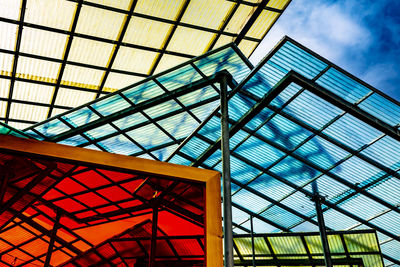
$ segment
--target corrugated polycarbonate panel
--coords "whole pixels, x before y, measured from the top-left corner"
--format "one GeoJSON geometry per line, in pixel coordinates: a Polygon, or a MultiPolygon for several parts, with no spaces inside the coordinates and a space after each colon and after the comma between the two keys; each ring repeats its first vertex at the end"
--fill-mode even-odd
{"type": "MultiPolygon", "coordinates": [[[[44,81],[50,86],[54,86],[54,93],[50,100],[45,103],[49,107],[46,119],[60,112],[60,108],[69,109],[80,104],[72,104],[61,107],[54,103],[60,102],[58,92],[62,84],[76,90],[71,94],[93,90],[96,98],[125,87],[151,75],[161,72],[222,45],[235,41],[256,7],[239,2],[222,0],[214,1],[193,0],[189,1],[178,0],[156,1],[141,0],[133,2],[129,0],[118,1],[102,0],[80,1],[50,0],[31,0],[27,1],[9,0],[1,0],[0,5],[0,31],[1,35],[0,48],[5,50],[0,55],[0,73],[13,79],[7,88],[14,88],[14,76],[29,83],[37,84],[44,81]],[[14,61],[16,66],[16,74],[11,73],[14,61]]],[[[281,6],[278,10],[263,11],[250,30],[239,43],[246,57],[251,54],[283,11],[283,5],[277,3],[271,5],[281,6]]],[[[3,118],[6,122],[35,123],[29,120],[22,122],[10,117],[11,105],[7,105],[3,118]]],[[[11,89],[11,93],[5,97],[11,100],[16,99],[11,89]]]]}
{"type": "MultiPolygon", "coordinates": [[[[320,58],[289,40],[284,40],[282,45],[263,62],[259,69],[241,88],[246,94],[239,92],[229,100],[229,106],[231,125],[245,118],[249,122],[231,137],[231,169],[233,202],[262,216],[288,229],[308,230],[316,228],[314,202],[309,199],[313,192],[312,183],[317,184],[321,195],[325,196],[328,203],[339,208],[335,210],[329,206],[324,206],[327,227],[334,230],[348,229],[360,226],[364,228],[376,227],[379,235],[389,232],[396,234],[394,229],[399,212],[397,206],[398,190],[390,190],[390,184],[395,185],[393,178],[387,171],[399,171],[400,158],[397,154],[399,142],[387,136],[367,123],[336,106],[327,99],[323,99],[310,91],[293,83],[288,86],[258,113],[246,118],[246,113],[252,108],[291,70],[298,72],[307,78],[312,79],[344,101],[350,104],[358,103],[361,108],[373,115],[374,109],[366,108],[378,102],[367,101],[369,97],[375,97],[383,104],[388,100],[367,86],[320,58]],[[273,206],[267,198],[271,198],[281,203],[282,207],[273,206]],[[297,191],[297,186],[303,187],[307,195],[297,191]],[[245,188],[248,187],[256,190],[260,195],[256,195],[245,188]],[[380,192],[378,188],[388,190],[388,194],[380,192]],[[303,218],[293,215],[292,211],[298,212],[303,218]],[[362,192],[367,189],[372,195],[362,192]],[[391,209],[396,210],[381,215],[391,209]],[[363,221],[371,222],[364,226],[363,221]]],[[[170,162],[191,165],[190,160],[201,166],[221,171],[221,155],[219,149],[200,162],[195,162],[202,156],[200,152],[210,148],[219,138],[219,114],[212,116],[171,158],[170,162]]],[[[396,117],[385,111],[377,117],[390,125],[395,125],[396,117]]],[[[233,222],[249,230],[249,221],[234,217],[233,222]]],[[[386,107],[394,113],[397,104],[390,102],[386,107]]],[[[400,178],[396,172],[396,179],[400,178]]],[[[236,227],[237,231],[243,231],[236,227]]]]}
{"type": "MultiPolygon", "coordinates": [[[[125,89],[78,108],[74,111],[59,116],[44,123],[40,124],[27,132],[37,137],[36,131],[40,132],[41,137],[51,141],[57,139],[58,142],[92,148],[93,142],[100,148],[106,151],[161,160],[165,160],[176,148],[179,143],[183,141],[218,104],[219,95],[218,91],[219,85],[209,85],[193,90],[184,87],[194,82],[201,81],[205,76],[214,74],[224,69],[229,69],[232,73],[237,75],[238,83],[251,69],[236,52],[233,47],[228,46],[219,51],[213,52],[206,56],[188,63],[150,79],[145,80],[125,89]],[[189,92],[160,103],[158,99],[165,97],[168,92],[174,92],[178,90],[185,90],[189,92]],[[96,125],[80,133],[79,127],[85,127],[87,123],[96,125]],[[72,130],[77,131],[81,134],[71,134],[65,137],[59,137],[72,130]],[[145,105],[146,108],[135,109],[135,105],[145,105]],[[127,114],[120,118],[118,114],[127,114]]],[[[56,103],[63,106],[68,106],[72,104],[70,91],[73,89],[58,90],[59,99],[65,99],[56,103]]],[[[92,98],[94,93],[88,92],[82,92],[80,98],[92,98]]],[[[248,179],[253,178],[249,174],[248,179]]]]}

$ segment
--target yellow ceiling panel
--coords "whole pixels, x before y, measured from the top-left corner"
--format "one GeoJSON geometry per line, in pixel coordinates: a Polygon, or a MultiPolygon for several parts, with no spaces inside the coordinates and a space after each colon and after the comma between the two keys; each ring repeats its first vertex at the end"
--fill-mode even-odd
{"type": "Polygon", "coordinates": [[[178,26],[166,50],[173,51],[183,53],[190,55],[199,55],[205,53],[210,43],[214,37],[213,33],[202,31],[180,26],[178,26]]]}
{"type": "Polygon", "coordinates": [[[119,1],[113,0],[88,0],[88,2],[96,3],[99,4],[113,7],[121,9],[128,10],[130,7],[130,3],[134,1],[130,0],[117,0],[119,1]]]}
{"type": "Polygon", "coordinates": [[[242,28],[243,28],[254,11],[255,11],[256,7],[253,7],[245,5],[240,5],[230,20],[226,28],[225,27],[225,31],[232,33],[239,33],[242,28]]]}
{"type": "Polygon", "coordinates": [[[289,2],[292,0],[270,0],[267,5],[269,7],[275,8],[277,9],[281,9],[285,8],[288,3],[289,2]]]}
{"type": "Polygon", "coordinates": [[[163,71],[180,64],[187,61],[188,60],[187,58],[175,56],[167,54],[164,54],[161,59],[155,71],[155,73],[158,73],[163,71]]]}
{"type": "Polygon", "coordinates": [[[124,37],[123,42],[131,43],[154,48],[161,49],[165,39],[167,35],[170,31],[173,25],[164,23],[138,17],[132,17],[130,21],[126,32],[124,37]]]}
{"type": "Polygon", "coordinates": [[[120,47],[120,48],[113,64],[113,68],[123,70],[140,73],[147,74],[149,70],[152,65],[157,53],[143,50],[130,48],[126,47],[120,47]]]}
{"type": "Polygon", "coordinates": [[[11,72],[13,63],[14,56],[9,54],[0,53],[0,74],[2,75],[11,76],[11,72]]]}
{"type": "Polygon", "coordinates": [[[68,61],[72,61],[76,62],[85,63],[98,66],[106,67],[107,65],[114,47],[114,45],[112,44],[96,41],[77,37],[73,38],[73,39],[70,51],[68,55],[68,61]]]}
{"type": "Polygon", "coordinates": [[[50,117],[53,117],[60,114],[61,114],[65,112],[69,110],[67,109],[53,108],[51,113],[50,117]]]}
{"type": "Polygon", "coordinates": [[[26,101],[42,103],[46,103],[50,104],[54,91],[54,87],[52,86],[48,86],[44,85],[25,82],[16,81],[14,86],[13,97],[13,98],[26,101]]]}
{"type": "Polygon", "coordinates": [[[32,124],[17,122],[8,122],[7,124],[12,127],[18,129],[24,129],[32,125],[32,124]]]}
{"type": "Polygon", "coordinates": [[[153,16],[168,19],[174,20],[177,16],[179,11],[180,11],[183,4],[184,4],[185,0],[139,0],[135,7],[135,12],[153,16]]]}
{"type": "Polygon", "coordinates": [[[232,37],[225,35],[220,35],[220,36],[214,46],[213,49],[217,48],[222,46],[233,42],[234,41],[234,37],[232,37]]]}
{"type": "Polygon", "coordinates": [[[11,119],[15,119],[31,121],[41,121],[45,119],[46,119],[47,113],[49,108],[47,107],[32,105],[16,103],[11,103],[10,113],[10,117],[11,119]]]}
{"type": "Polygon", "coordinates": [[[279,13],[266,10],[263,10],[257,19],[247,33],[247,36],[259,39],[263,38],[265,33],[273,24],[278,17],[279,13]]]}
{"type": "Polygon", "coordinates": [[[123,22],[126,15],[102,9],[94,7],[83,5],[80,12],[76,29],[76,32],[89,35],[110,39],[116,40],[118,36],[123,22]]]}
{"type": "Polygon", "coordinates": [[[42,30],[26,27],[25,26],[22,35],[20,50],[21,52],[33,54],[48,57],[60,59],[63,57],[64,50],[66,45],[67,37],[69,37],[65,34],[56,33],[48,31],[42,30]]]}
{"type": "Polygon", "coordinates": [[[258,42],[255,42],[246,40],[242,40],[238,46],[242,53],[247,57],[251,56],[250,55],[254,50],[258,44],[258,42]]]}
{"type": "Polygon", "coordinates": [[[0,117],[4,118],[5,116],[7,106],[7,102],[5,101],[0,101],[0,117]]]}
{"type": "Polygon", "coordinates": [[[25,21],[30,23],[37,24],[59,29],[68,30],[70,29],[77,4],[71,1],[59,0],[28,0],[25,13],[25,21]]]}
{"type": "Polygon", "coordinates": [[[54,62],[25,57],[20,56],[18,60],[17,70],[16,77],[25,78],[38,81],[44,81],[51,82],[55,83],[58,76],[58,74],[61,64],[54,62]]]}
{"type": "Polygon", "coordinates": [[[186,10],[182,19],[182,22],[214,29],[219,29],[222,23],[227,16],[230,12],[233,7],[234,7],[235,3],[229,1],[223,0],[192,0],[186,10]]]}
{"type": "Polygon", "coordinates": [[[0,43],[0,47],[1,49],[14,50],[16,41],[18,27],[16,25],[8,23],[2,22],[0,22],[0,30],[1,34],[0,43]]]}
{"type": "Polygon", "coordinates": [[[19,13],[21,5],[21,0],[0,0],[0,17],[3,17],[16,20],[19,18],[19,13]]]}
{"type": "Polygon", "coordinates": [[[0,97],[7,98],[9,93],[10,80],[8,79],[0,79],[0,97]]]}
{"type": "Polygon", "coordinates": [[[113,91],[121,89],[125,87],[133,84],[145,78],[142,77],[117,73],[110,72],[108,76],[104,86],[103,91],[108,92],[113,92],[113,91]]]}
{"type": "Polygon", "coordinates": [[[88,68],[81,67],[67,64],[64,71],[62,78],[61,84],[74,86],[93,89],[97,89],[101,81],[104,71],[88,68]]]}
{"type": "Polygon", "coordinates": [[[65,106],[70,107],[75,107],[86,103],[95,99],[96,94],[92,92],[88,92],[71,89],[60,87],[62,88],[59,88],[55,103],[57,105],[65,106]]]}

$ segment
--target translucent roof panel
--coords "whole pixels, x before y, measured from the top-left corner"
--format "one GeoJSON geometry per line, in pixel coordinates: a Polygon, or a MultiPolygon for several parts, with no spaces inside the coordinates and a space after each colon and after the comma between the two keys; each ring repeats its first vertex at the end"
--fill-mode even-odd
{"type": "MultiPolygon", "coordinates": [[[[233,220],[237,227],[233,229],[239,233],[249,228],[250,213],[257,219],[281,231],[308,231],[318,229],[314,202],[309,199],[313,194],[312,184],[317,184],[320,194],[325,197],[324,208],[327,227],[332,230],[375,228],[381,244],[389,241],[400,244],[396,229],[400,212],[398,205],[399,190],[394,185],[399,178],[400,159],[398,155],[400,136],[396,128],[399,103],[302,46],[289,38],[285,38],[252,72],[236,89],[236,94],[229,99],[231,131],[230,145],[231,151],[232,199],[234,208],[249,214],[247,218],[233,216],[233,220]]],[[[218,142],[220,135],[219,110],[215,110],[195,132],[176,150],[168,158],[169,162],[209,168],[221,171],[221,153],[218,142]]],[[[383,249],[383,257],[395,264],[399,259],[383,249]]]]}
{"type": "MultiPolygon", "coordinates": [[[[192,83],[202,81],[207,76],[211,76],[222,70],[227,70],[240,82],[250,71],[252,67],[248,61],[240,52],[235,45],[231,44],[192,60],[121,90],[40,123],[30,128],[26,132],[39,139],[98,149],[110,152],[145,157],[164,161],[171,152],[184,140],[219,103],[219,84],[206,84],[196,89],[192,89],[188,86],[192,83]]],[[[59,93],[65,94],[60,104],[67,105],[71,100],[68,96],[68,89],[60,88],[59,93]]],[[[87,100],[93,97],[93,93],[87,92],[80,92],[80,99],[87,100]]]]}
{"type": "MultiPolygon", "coordinates": [[[[251,235],[247,234],[234,235],[234,252],[235,266],[243,266],[252,265],[253,257],[253,253],[252,242],[254,242],[254,259],[257,266],[261,265],[276,266],[324,266],[323,251],[319,233],[300,233],[258,234],[254,235],[252,240],[251,235]]],[[[330,252],[334,255],[332,259],[334,266],[343,266],[349,267],[358,266],[373,267],[384,266],[376,234],[373,230],[359,230],[357,231],[347,231],[329,232],[327,237],[330,248],[330,252]]]]}
{"type": "MultiPolygon", "coordinates": [[[[161,0],[118,1],[36,0],[19,1],[15,0],[1,0],[0,5],[0,31],[2,38],[0,42],[0,71],[9,84],[1,84],[1,90],[8,90],[4,114],[0,114],[0,119],[20,127],[38,122],[55,115],[60,108],[67,110],[80,106],[79,101],[60,106],[66,92],[68,98],[73,99],[83,93],[92,93],[95,100],[105,93],[114,92],[135,82],[209,51],[232,42],[242,46],[246,57],[250,55],[285,9],[291,0],[270,1],[266,4],[249,3],[245,1],[161,0]],[[49,98],[42,102],[43,109],[40,117],[21,116],[12,111],[12,106],[18,98],[29,98],[14,91],[17,82],[27,83],[27,88],[39,85],[53,88],[49,98]],[[263,9],[258,16],[254,15],[255,8],[263,9]],[[63,86],[72,90],[63,91],[63,86]]],[[[29,99],[25,103],[35,105],[36,101],[29,99]]]]}

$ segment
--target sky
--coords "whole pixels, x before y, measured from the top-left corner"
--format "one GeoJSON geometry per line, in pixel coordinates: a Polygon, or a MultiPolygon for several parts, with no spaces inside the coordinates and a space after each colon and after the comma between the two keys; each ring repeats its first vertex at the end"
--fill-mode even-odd
{"type": "Polygon", "coordinates": [[[250,59],[254,64],[262,59],[285,34],[344,69],[392,97],[400,102],[400,0],[293,0],[254,53],[250,59]]]}

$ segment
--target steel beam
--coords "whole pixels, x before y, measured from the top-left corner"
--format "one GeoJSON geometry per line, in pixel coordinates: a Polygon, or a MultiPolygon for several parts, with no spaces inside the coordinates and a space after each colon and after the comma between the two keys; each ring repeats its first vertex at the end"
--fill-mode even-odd
{"type": "Polygon", "coordinates": [[[158,222],[158,206],[156,205],[155,204],[153,208],[152,219],[152,233],[150,246],[149,261],[149,267],[153,267],[155,266],[156,248],[157,236],[158,226],[157,228],[158,222]]]}
{"type": "Polygon", "coordinates": [[[315,180],[312,184],[312,188],[314,196],[313,195],[312,199],[315,203],[317,217],[319,229],[321,240],[323,251],[324,256],[325,264],[328,267],[333,267],[333,265],[330,253],[329,244],[327,236],[323,213],[321,206],[321,197],[318,192],[318,187],[316,182],[315,180]]]}
{"type": "Polygon", "coordinates": [[[254,216],[250,215],[250,219],[251,231],[251,237],[252,253],[252,259],[253,267],[256,267],[255,262],[255,254],[254,237],[254,232],[253,221],[253,217],[254,216]]]}
{"type": "Polygon", "coordinates": [[[233,246],[232,214],[231,186],[230,158],[229,141],[229,126],[228,97],[227,99],[228,91],[228,75],[220,75],[220,95],[221,117],[221,140],[222,162],[223,197],[224,233],[224,267],[234,267],[233,246]]]}
{"type": "Polygon", "coordinates": [[[57,209],[56,214],[56,216],[51,234],[47,252],[45,261],[44,266],[44,267],[48,267],[50,266],[50,262],[53,250],[53,248],[56,236],[57,236],[57,231],[59,227],[59,224],[61,216],[61,211],[60,213],[57,209]]]}

